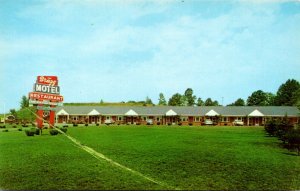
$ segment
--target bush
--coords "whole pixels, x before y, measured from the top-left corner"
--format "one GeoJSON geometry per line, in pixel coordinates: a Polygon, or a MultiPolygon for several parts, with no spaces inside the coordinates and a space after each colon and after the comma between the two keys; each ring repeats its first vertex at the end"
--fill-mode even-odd
{"type": "Polygon", "coordinates": [[[34,136],[35,135],[35,131],[29,130],[25,130],[25,134],[28,136],[34,136]]]}
{"type": "Polygon", "coordinates": [[[88,123],[86,123],[85,126],[88,126],[88,123]]]}
{"type": "Polygon", "coordinates": [[[295,129],[291,130],[287,133],[286,133],[285,137],[288,143],[289,149],[296,149],[299,156],[300,154],[300,129],[295,129]]]}
{"type": "Polygon", "coordinates": [[[276,135],[277,127],[277,123],[276,121],[272,119],[272,120],[267,121],[264,128],[265,128],[265,130],[270,136],[274,136],[276,135]]]}
{"type": "Polygon", "coordinates": [[[166,124],[169,126],[172,124],[169,122],[166,124]]]}
{"type": "Polygon", "coordinates": [[[13,125],[12,128],[17,128],[17,126],[15,125],[13,125]]]}
{"type": "Polygon", "coordinates": [[[63,127],[68,127],[68,125],[63,125],[63,127]]]}
{"type": "Polygon", "coordinates": [[[22,131],[22,128],[19,128],[18,131],[22,131]]]}
{"type": "Polygon", "coordinates": [[[99,123],[96,123],[96,126],[99,126],[99,123]]]}
{"type": "Polygon", "coordinates": [[[8,132],[8,129],[4,129],[4,130],[1,131],[3,132],[8,132]]]}
{"type": "Polygon", "coordinates": [[[51,136],[52,134],[53,136],[58,134],[59,132],[59,131],[55,129],[52,129],[49,131],[51,136]]]}
{"type": "Polygon", "coordinates": [[[2,126],[0,126],[0,128],[6,128],[6,126],[4,125],[2,126]]]}
{"type": "Polygon", "coordinates": [[[160,125],[160,122],[157,122],[157,125],[160,125]]]}
{"type": "Polygon", "coordinates": [[[177,124],[180,126],[183,124],[180,122],[177,124]]]}
{"type": "Polygon", "coordinates": [[[65,133],[67,132],[67,128],[63,127],[59,129],[65,133]]]}

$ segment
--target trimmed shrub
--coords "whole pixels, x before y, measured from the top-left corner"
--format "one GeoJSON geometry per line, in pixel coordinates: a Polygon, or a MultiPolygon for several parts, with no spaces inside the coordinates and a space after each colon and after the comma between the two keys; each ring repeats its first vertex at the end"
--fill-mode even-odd
{"type": "Polygon", "coordinates": [[[160,125],[160,122],[157,122],[157,125],[160,125]]]}
{"type": "Polygon", "coordinates": [[[6,126],[4,125],[2,126],[0,126],[0,128],[6,128],[6,126]]]}
{"type": "Polygon", "coordinates": [[[88,123],[86,123],[85,126],[88,126],[88,123]]]}
{"type": "Polygon", "coordinates": [[[172,124],[169,122],[166,124],[169,126],[172,124]]]}
{"type": "Polygon", "coordinates": [[[59,131],[55,129],[52,129],[49,131],[51,136],[52,134],[53,136],[58,134],[59,132],[59,131]]]}
{"type": "Polygon", "coordinates": [[[35,131],[27,130],[25,130],[25,134],[28,136],[34,136],[35,135],[35,131]]]}
{"type": "Polygon", "coordinates": [[[8,129],[4,129],[4,130],[1,131],[3,132],[8,132],[8,129]]]}
{"type": "Polygon", "coordinates": [[[269,135],[270,136],[274,136],[276,135],[277,127],[277,123],[276,121],[272,119],[272,120],[267,121],[264,128],[265,128],[265,130],[269,135]]]}
{"type": "Polygon", "coordinates": [[[99,126],[99,123],[96,123],[96,126],[99,126]]]}
{"type": "Polygon", "coordinates": [[[180,122],[177,124],[180,126],[183,124],[180,122]]]}
{"type": "Polygon", "coordinates": [[[19,128],[18,131],[22,131],[22,128],[19,128]]]}
{"type": "Polygon", "coordinates": [[[59,129],[65,133],[67,132],[67,128],[63,127],[59,129]]]}
{"type": "Polygon", "coordinates": [[[63,127],[68,127],[68,125],[63,125],[63,127]]]}

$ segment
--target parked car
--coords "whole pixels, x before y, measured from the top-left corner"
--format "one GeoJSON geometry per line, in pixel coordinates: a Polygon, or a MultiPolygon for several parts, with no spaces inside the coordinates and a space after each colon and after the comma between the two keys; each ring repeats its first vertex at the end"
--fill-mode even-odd
{"type": "Polygon", "coordinates": [[[148,124],[146,125],[153,125],[153,120],[151,119],[147,119],[146,123],[148,124]]]}
{"type": "Polygon", "coordinates": [[[233,123],[233,125],[238,126],[243,126],[244,124],[245,123],[241,120],[234,120],[233,123]]]}
{"type": "Polygon", "coordinates": [[[204,125],[213,125],[213,121],[209,119],[207,119],[204,121],[204,125]]]}
{"type": "Polygon", "coordinates": [[[108,125],[116,123],[112,120],[108,119],[104,121],[104,124],[108,125]]]}

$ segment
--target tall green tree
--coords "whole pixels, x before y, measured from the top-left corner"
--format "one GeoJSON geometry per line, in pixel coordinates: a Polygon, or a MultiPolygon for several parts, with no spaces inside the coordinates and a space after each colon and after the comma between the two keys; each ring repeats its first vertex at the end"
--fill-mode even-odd
{"type": "Polygon", "coordinates": [[[186,97],[188,107],[189,106],[193,106],[195,105],[196,97],[197,96],[193,95],[193,90],[191,88],[187,88],[184,94],[185,98],[186,97]]]}
{"type": "Polygon", "coordinates": [[[250,95],[247,100],[247,105],[250,106],[268,106],[273,105],[274,99],[274,95],[272,93],[261,91],[263,90],[257,90],[250,95]]]}
{"type": "Polygon", "coordinates": [[[10,109],[10,114],[14,116],[15,118],[16,120],[17,118],[17,111],[14,109],[10,109]]]}
{"type": "Polygon", "coordinates": [[[152,105],[153,105],[153,103],[151,99],[147,96],[145,100],[145,104],[152,105]]]}
{"type": "Polygon", "coordinates": [[[29,107],[29,100],[25,95],[23,96],[22,96],[20,104],[21,109],[28,107],[29,107]]]}
{"type": "Polygon", "coordinates": [[[204,101],[199,97],[197,100],[197,106],[203,106],[204,105],[204,101]]]}
{"type": "Polygon", "coordinates": [[[205,106],[213,106],[214,104],[211,98],[207,98],[204,103],[205,106]]]}
{"type": "Polygon", "coordinates": [[[229,106],[245,106],[245,102],[242,98],[238,98],[236,101],[228,105],[229,106]]]}
{"type": "Polygon", "coordinates": [[[167,105],[167,103],[163,94],[164,93],[160,93],[159,96],[159,101],[158,105],[167,105]]]}
{"type": "Polygon", "coordinates": [[[178,93],[174,94],[170,99],[169,98],[168,105],[173,106],[181,106],[182,104],[182,95],[178,93]]]}
{"type": "Polygon", "coordinates": [[[297,92],[300,88],[300,86],[299,82],[293,79],[288,79],[285,83],[280,86],[277,92],[275,99],[275,104],[279,106],[292,106],[297,104],[298,97],[297,92]]]}

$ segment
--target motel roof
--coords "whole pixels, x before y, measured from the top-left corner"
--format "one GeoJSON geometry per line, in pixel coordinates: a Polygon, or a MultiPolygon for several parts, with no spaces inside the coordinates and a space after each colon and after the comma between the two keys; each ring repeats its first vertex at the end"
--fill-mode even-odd
{"type": "Polygon", "coordinates": [[[169,114],[171,115],[186,116],[213,116],[217,115],[226,116],[250,116],[254,117],[265,116],[299,116],[300,111],[297,107],[289,106],[225,106],[201,106],[197,107],[189,106],[153,106],[149,107],[143,106],[62,106],[56,108],[56,115],[105,115],[128,116],[165,116],[169,114]]]}

